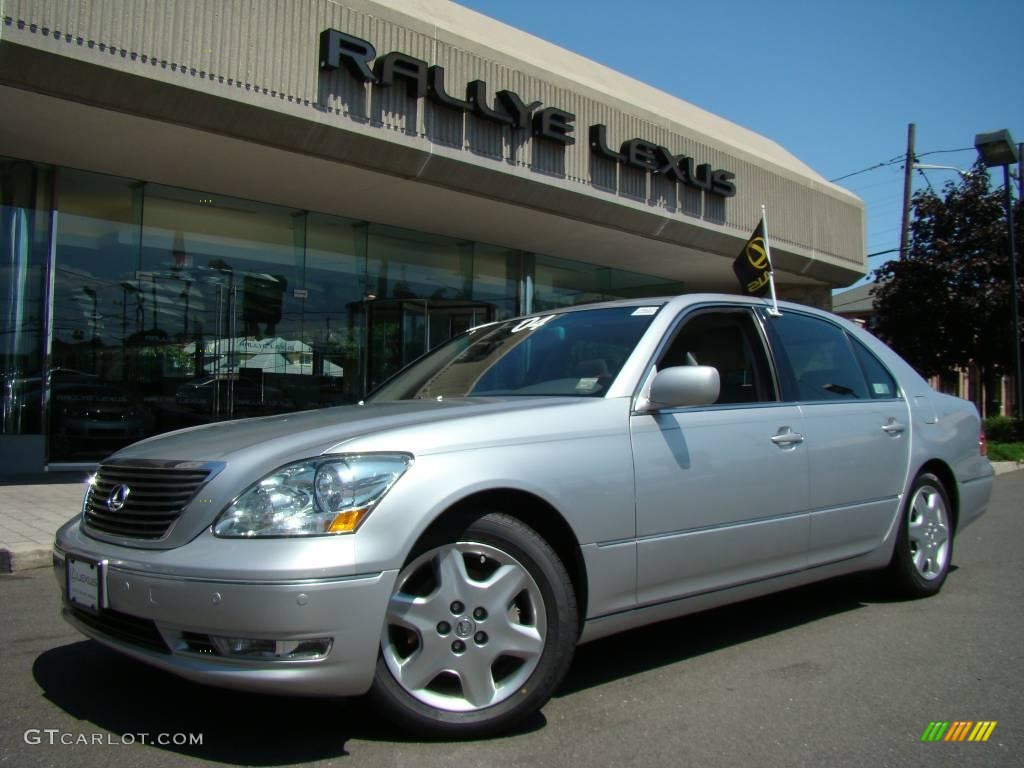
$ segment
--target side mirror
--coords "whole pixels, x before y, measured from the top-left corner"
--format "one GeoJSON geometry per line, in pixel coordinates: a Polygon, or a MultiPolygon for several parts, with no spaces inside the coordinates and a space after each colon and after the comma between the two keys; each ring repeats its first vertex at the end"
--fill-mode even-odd
{"type": "Polygon", "coordinates": [[[652,383],[648,399],[651,409],[707,405],[714,403],[720,395],[720,379],[718,370],[710,366],[679,366],[663,369],[657,373],[652,383]]]}

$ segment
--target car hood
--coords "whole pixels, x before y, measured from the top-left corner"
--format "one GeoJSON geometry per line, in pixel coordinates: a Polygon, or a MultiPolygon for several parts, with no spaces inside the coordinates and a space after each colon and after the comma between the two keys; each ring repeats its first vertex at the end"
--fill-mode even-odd
{"type": "MultiPolygon", "coordinates": [[[[622,416],[629,404],[597,398],[540,397],[536,398],[472,398],[437,401],[404,401],[341,407],[203,425],[156,436],[134,444],[114,454],[106,461],[130,464],[186,465],[209,464],[212,471],[209,479],[163,539],[156,541],[126,539],[90,532],[96,538],[136,548],[166,549],[185,544],[209,526],[222,509],[249,486],[283,464],[326,454],[389,451],[410,453],[415,456],[556,438],[565,439],[607,429],[611,412],[622,416]]],[[[625,429],[627,420],[615,418],[613,422],[625,429]]]]}
{"type": "Polygon", "coordinates": [[[113,459],[184,460],[206,462],[231,462],[245,456],[264,455],[278,462],[342,450],[345,444],[361,436],[374,435],[427,424],[435,425],[458,420],[567,405],[566,398],[469,398],[441,401],[407,401],[345,406],[202,425],[155,436],[129,446],[114,455],[113,459]]]}

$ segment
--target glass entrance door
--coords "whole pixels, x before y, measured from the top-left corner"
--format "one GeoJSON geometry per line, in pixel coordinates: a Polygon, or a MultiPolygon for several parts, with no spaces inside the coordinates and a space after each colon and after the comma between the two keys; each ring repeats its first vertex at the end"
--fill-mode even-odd
{"type": "Polygon", "coordinates": [[[176,275],[181,290],[173,294],[176,313],[180,318],[180,342],[171,345],[171,350],[176,357],[173,368],[173,392],[165,389],[162,394],[163,408],[167,418],[182,425],[235,418],[241,415],[238,401],[243,389],[238,377],[240,323],[238,315],[238,293],[232,269],[199,267],[176,275]]]}
{"type": "Polygon", "coordinates": [[[445,300],[410,300],[375,300],[364,302],[363,307],[367,320],[369,339],[365,369],[367,373],[366,392],[370,391],[406,365],[448,339],[473,327],[490,321],[494,314],[494,307],[488,303],[445,300]]]}

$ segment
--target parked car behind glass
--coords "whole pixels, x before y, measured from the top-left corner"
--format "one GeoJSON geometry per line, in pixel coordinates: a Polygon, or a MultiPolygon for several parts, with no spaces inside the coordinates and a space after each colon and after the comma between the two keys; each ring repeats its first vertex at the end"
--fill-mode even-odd
{"type": "Polygon", "coordinates": [[[973,404],[935,392],[900,358],[866,331],[825,312],[783,303],[781,317],[770,316],[763,302],[730,296],[692,295],[572,308],[478,327],[437,348],[389,380],[364,404],[197,427],[143,440],[103,462],[86,492],[82,514],[58,531],[53,558],[67,619],[85,634],[129,655],[190,679],[247,690],[335,696],[366,694],[411,731],[461,736],[507,729],[543,705],[562,680],[578,643],[683,614],[854,571],[883,568],[894,589],[911,598],[937,593],[948,575],[956,534],[986,510],[993,470],[979,448],[980,422],[973,404]]]}

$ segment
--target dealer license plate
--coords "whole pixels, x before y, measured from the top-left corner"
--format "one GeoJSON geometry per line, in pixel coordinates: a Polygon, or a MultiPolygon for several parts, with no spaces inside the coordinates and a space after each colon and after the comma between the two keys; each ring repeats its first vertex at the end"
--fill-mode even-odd
{"type": "Polygon", "coordinates": [[[95,612],[103,607],[103,562],[84,559],[68,555],[66,563],[68,601],[76,607],[95,612]]]}

